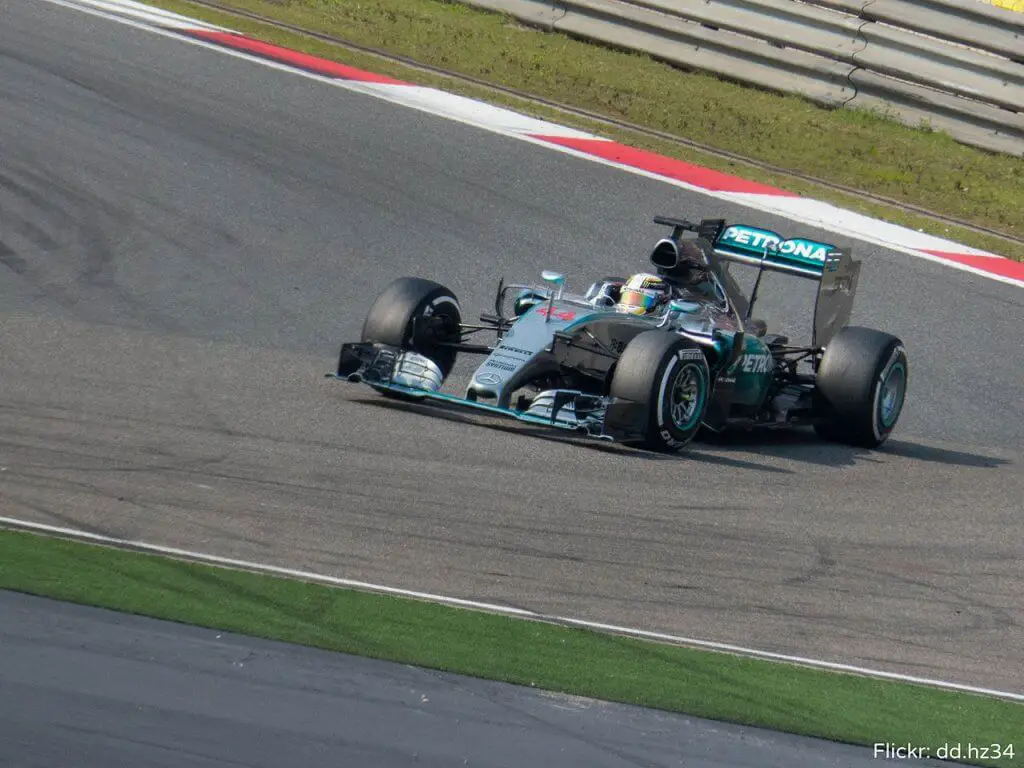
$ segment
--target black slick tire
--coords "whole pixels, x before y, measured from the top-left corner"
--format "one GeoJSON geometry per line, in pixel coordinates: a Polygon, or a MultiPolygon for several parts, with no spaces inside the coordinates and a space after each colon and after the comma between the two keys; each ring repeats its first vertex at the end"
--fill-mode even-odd
{"type": "Polygon", "coordinates": [[[704,352],[692,342],[670,332],[651,330],[638,334],[626,346],[616,364],[608,394],[645,406],[643,438],[628,443],[659,452],[676,452],[690,442],[699,430],[710,396],[710,372],[704,352]]]}
{"type": "Polygon", "coordinates": [[[905,400],[909,371],[906,351],[900,338],[876,330],[855,326],[848,326],[841,329],[828,344],[817,372],[815,399],[815,407],[819,420],[815,425],[816,432],[824,439],[865,448],[875,448],[883,444],[896,426],[905,400]]]}
{"type": "Polygon", "coordinates": [[[439,341],[457,341],[461,314],[459,301],[448,288],[436,282],[416,277],[403,277],[395,280],[382,291],[369,311],[363,325],[361,340],[389,345],[416,352],[429,358],[438,365],[444,377],[448,376],[455,364],[457,353],[455,349],[437,345],[439,341]]]}

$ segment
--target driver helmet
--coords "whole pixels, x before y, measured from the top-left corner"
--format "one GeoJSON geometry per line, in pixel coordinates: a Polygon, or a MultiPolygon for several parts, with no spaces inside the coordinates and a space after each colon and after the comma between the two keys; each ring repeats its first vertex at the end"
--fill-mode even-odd
{"type": "Polygon", "coordinates": [[[638,315],[644,315],[654,311],[669,299],[671,294],[671,289],[668,283],[658,275],[647,273],[639,273],[630,277],[622,287],[616,309],[620,312],[638,315]]]}

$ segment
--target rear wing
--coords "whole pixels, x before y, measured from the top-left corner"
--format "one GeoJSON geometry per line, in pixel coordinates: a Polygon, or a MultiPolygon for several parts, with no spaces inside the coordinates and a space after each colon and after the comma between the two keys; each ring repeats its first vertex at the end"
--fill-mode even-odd
{"type": "MultiPolygon", "coordinates": [[[[816,298],[812,342],[813,346],[825,346],[839,329],[847,324],[851,315],[861,263],[852,259],[851,250],[837,247],[831,244],[802,238],[786,239],[770,230],[743,225],[727,225],[724,220],[702,220],[699,225],[680,219],[655,216],[655,223],[674,227],[671,238],[659,242],[651,256],[652,263],[661,268],[671,270],[678,258],[682,233],[687,230],[697,233],[698,238],[710,244],[713,256],[724,261],[740,263],[756,267],[762,271],[772,271],[814,280],[819,283],[816,298]]],[[[760,275],[747,304],[746,315],[756,298],[760,275]]]]}
{"type": "Polygon", "coordinates": [[[764,268],[768,271],[774,271],[818,280],[822,277],[828,254],[837,250],[834,245],[806,239],[783,239],[779,234],[769,230],[739,225],[731,225],[721,230],[713,243],[716,254],[727,260],[764,268]]]}

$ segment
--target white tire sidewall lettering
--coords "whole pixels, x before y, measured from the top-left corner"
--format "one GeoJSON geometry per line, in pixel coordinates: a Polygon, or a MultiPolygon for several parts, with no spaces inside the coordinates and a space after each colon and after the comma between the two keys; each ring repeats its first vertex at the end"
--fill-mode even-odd
{"type": "Polygon", "coordinates": [[[663,439],[667,430],[664,429],[665,425],[665,393],[674,372],[682,359],[681,350],[671,358],[664,371],[662,377],[657,398],[655,402],[657,423],[663,439]]]}
{"type": "MultiPolygon", "coordinates": [[[[676,351],[666,366],[662,376],[655,407],[657,425],[660,437],[671,447],[677,447],[685,443],[673,437],[665,422],[665,416],[667,408],[665,398],[666,390],[677,374],[677,370],[682,362],[704,361],[704,355],[700,350],[689,348],[683,348],[676,351]]],[[[708,384],[708,377],[702,372],[702,384],[706,391],[708,384]]],[[[706,398],[707,392],[701,394],[706,398]]]]}
{"type": "Polygon", "coordinates": [[[445,304],[452,305],[461,316],[461,309],[457,301],[454,297],[446,295],[441,295],[431,301],[424,310],[424,316],[428,317],[433,315],[438,307],[445,304]]]}

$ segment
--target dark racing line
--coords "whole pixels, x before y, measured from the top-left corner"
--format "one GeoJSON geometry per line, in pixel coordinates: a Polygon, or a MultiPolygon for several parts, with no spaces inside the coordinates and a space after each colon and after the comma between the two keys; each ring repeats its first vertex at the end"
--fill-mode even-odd
{"type": "Polygon", "coordinates": [[[813,427],[822,438],[874,449],[885,441],[897,423],[906,394],[909,364],[902,340],[874,329],[849,325],[861,264],[845,249],[806,239],[784,239],[775,232],[710,218],[697,223],[657,216],[655,223],[672,227],[671,235],[657,242],[649,258],[657,272],[598,279],[583,296],[566,292],[562,273],[543,271],[544,285],[499,283],[493,313],[482,313],[478,324],[463,323],[459,301],[444,285],[420,278],[398,278],[381,293],[366,317],[360,342],[343,343],[333,378],[365,383],[386,396],[412,400],[437,400],[661,451],[679,450],[702,429],[813,427]],[[766,324],[752,315],[763,275],[767,270],[818,282],[810,346],[790,345],[787,337],[769,333],[766,324]],[[440,391],[460,352],[485,356],[462,397],[440,391]],[[733,262],[757,267],[756,278],[747,296],[728,269],[733,262]],[[473,343],[480,332],[494,332],[495,344],[473,343]],[[511,316],[504,313],[510,291],[516,290],[511,316]]]}

